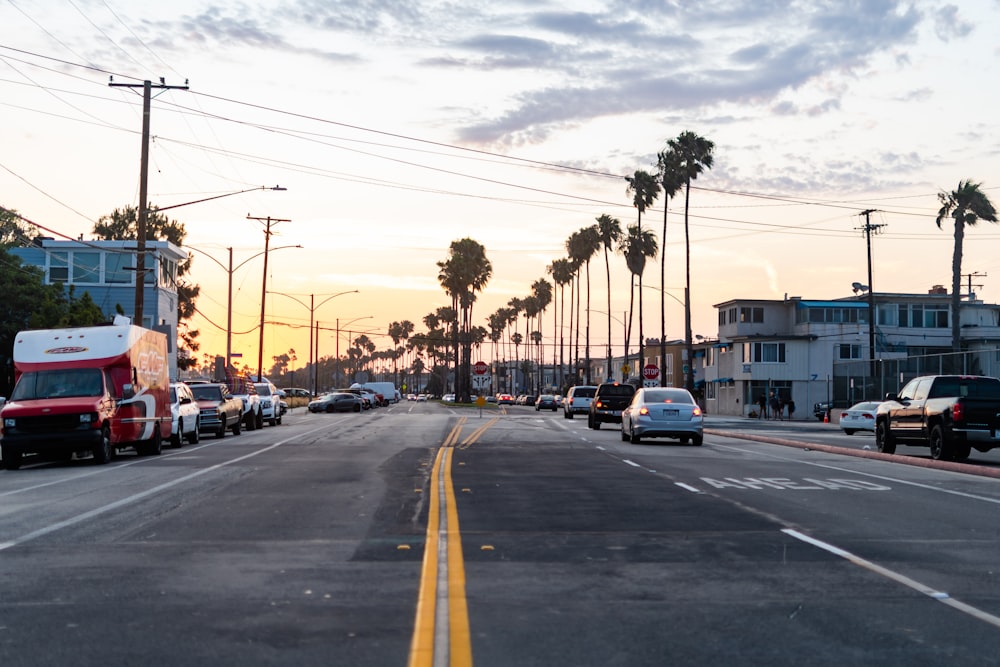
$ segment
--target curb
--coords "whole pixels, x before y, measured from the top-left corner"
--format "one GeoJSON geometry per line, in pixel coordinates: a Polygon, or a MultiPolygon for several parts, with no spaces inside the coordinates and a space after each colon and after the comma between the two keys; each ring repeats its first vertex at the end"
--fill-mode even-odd
{"type": "Polygon", "coordinates": [[[862,450],[781,438],[770,437],[706,428],[704,433],[723,437],[753,441],[808,450],[821,451],[827,453],[872,459],[918,467],[942,470],[964,474],[1000,479],[1000,469],[983,467],[971,464],[918,458],[896,454],[887,454],[870,450],[862,450]]]}

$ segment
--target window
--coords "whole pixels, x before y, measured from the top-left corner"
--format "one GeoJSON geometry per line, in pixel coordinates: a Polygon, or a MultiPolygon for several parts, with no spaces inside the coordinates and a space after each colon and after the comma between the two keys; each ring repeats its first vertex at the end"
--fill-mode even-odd
{"type": "Polygon", "coordinates": [[[909,304],[899,306],[899,326],[913,328],[949,328],[949,315],[948,305],[909,304]]]}
{"type": "Polygon", "coordinates": [[[95,284],[100,282],[100,258],[101,256],[99,252],[85,252],[75,251],[72,255],[72,282],[76,284],[95,284]]]}
{"type": "Polygon", "coordinates": [[[746,363],[784,363],[786,359],[785,354],[785,343],[744,343],[744,357],[743,361],[746,363]]]}
{"type": "Polygon", "coordinates": [[[63,282],[67,282],[69,278],[68,252],[64,251],[54,251],[49,253],[49,283],[63,282]]]}
{"type": "Polygon", "coordinates": [[[105,254],[105,283],[116,284],[131,284],[134,273],[125,267],[135,266],[134,255],[126,252],[109,252],[105,254]]]}
{"type": "Polygon", "coordinates": [[[899,326],[899,308],[897,304],[882,304],[877,306],[877,323],[882,326],[899,326]]]}
{"type": "Polygon", "coordinates": [[[728,322],[731,324],[736,323],[737,309],[734,307],[728,310],[728,322]]]}
{"type": "Polygon", "coordinates": [[[764,323],[764,311],[763,307],[740,307],[740,322],[759,323],[764,323]]]}
{"type": "Polygon", "coordinates": [[[718,316],[718,326],[724,326],[726,323],[727,314],[725,310],[720,310],[718,316]]]}
{"type": "Polygon", "coordinates": [[[857,344],[838,344],[838,359],[845,360],[862,359],[862,346],[857,344]]]}

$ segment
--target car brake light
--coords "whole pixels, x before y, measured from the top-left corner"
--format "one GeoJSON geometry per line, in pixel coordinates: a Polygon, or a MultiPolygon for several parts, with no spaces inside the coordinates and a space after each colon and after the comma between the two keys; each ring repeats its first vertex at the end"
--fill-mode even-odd
{"type": "Polygon", "coordinates": [[[847,418],[848,417],[848,413],[846,412],[842,412],[840,417],[842,420],[847,418]]]}
{"type": "Polygon", "coordinates": [[[964,420],[963,408],[961,403],[957,402],[951,406],[951,416],[953,421],[959,422],[964,420]]]}
{"type": "Polygon", "coordinates": [[[694,407],[692,413],[693,416],[700,416],[702,413],[701,409],[698,407],[694,407]]]}
{"type": "Polygon", "coordinates": [[[644,406],[639,410],[639,414],[644,416],[649,414],[649,412],[648,408],[644,406]]]}

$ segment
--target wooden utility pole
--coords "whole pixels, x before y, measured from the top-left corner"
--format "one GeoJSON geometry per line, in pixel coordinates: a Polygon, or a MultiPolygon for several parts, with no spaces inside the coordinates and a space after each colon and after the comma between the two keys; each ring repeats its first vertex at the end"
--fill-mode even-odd
{"type": "MultiPolygon", "coordinates": [[[[866,236],[867,248],[868,292],[869,320],[869,350],[870,374],[873,384],[873,390],[881,388],[875,386],[879,376],[876,358],[875,334],[876,320],[876,315],[873,282],[873,270],[871,237],[873,232],[878,235],[885,224],[870,224],[870,215],[877,211],[873,209],[866,209],[860,213],[865,217],[865,224],[862,230],[866,236]]],[[[870,395],[865,398],[876,398],[878,395],[870,395]]]]}
{"type": "Polygon", "coordinates": [[[188,90],[187,80],[183,86],[175,86],[165,85],[163,77],[157,85],[146,79],[142,84],[115,83],[112,78],[109,82],[109,87],[143,88],[143,105],[140,174],[140,185],[137,227],[137,242],[135,276],[135,291],[133,317],[133,323],[143,327],[144,293],[146,268],[145,262],[148,208],[147,194],[148,190],[148,174],[151,96],[152,87],[163,90],[170,89],[188,90]]]}
{"type": "Polygon", "coordinates": [[[271,228],[272,223],[285,222],[290,222],[290,219],[279,219],[268,216],[265,218],[252,216],[248,214],[246,219],[262,222],[266,221],[265,230],[265,246],[263,254],[264,262],[259,330],[259,343],[257,373],[257,381],[262,382],[263,345],[264,341],[265,307],[266,289],[269,243],[269,239],[272,233],[271,228]]]}

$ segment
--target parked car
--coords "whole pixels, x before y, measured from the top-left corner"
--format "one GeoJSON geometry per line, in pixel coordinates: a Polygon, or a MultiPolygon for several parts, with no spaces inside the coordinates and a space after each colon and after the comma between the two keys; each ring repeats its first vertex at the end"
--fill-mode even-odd
{"type": "Polygon", "coordinates": [[[839,423],[840,428],[848,435],[851,435],[860,430],[875,432],[875,417],[880,402],[876,401],[865,401],[860,402],[841,412],[839,423]]]}
{"type": "Polygon", "coordinates": [[[252,380],[246,374],[227,372],[226,376],[227,384],[232,394],[241,399],[243,406],[243,417],[245,430],[253,430],[263,427],[263,416],[259,398],[252,380]]]}
{"type": "Polygon", "coordinates": [[[455,394],[451,393],[446,393],[448,394],[444,394],[442,398],[442,402],[447,402],[454,403],[455,401],[455,394]]]}
{"type": "Polygon", "coordinates": [[[545,409],[553,411],[557,411],[558,407],[555,396],[550,394],[541,394],[535,403],[535,410],[538,411],[545,409]]]}
{"type": "Polygon", "coordinates": [[[284,388],[282,390],[287,397],[296,398],[311,398],[312,394],[309,390],[302,388],[284,388]]]}
{"type": "Polygon", "coordinates": [[[527,406],[534,406],[537,400],[537,395],[525,395],[521,404],[527,406]]]}
{"type": "Polygon", "coordinates": [[[639,388],[621,414],[621,439],[638,445],[642,438],[663,437],[678,439],[683,445],[690,442],[697,446],[702,446],[704,417],[700,408],[693,397],[686,389],[665,387],[639,388]]]}
{"type": "Polygon", "coordinates": [[[579,385],[570,388],[563,403],[564,418],[571,419],[577,414],[589,414],[590,405],[598,387],[591,385],[579,385]]]}
{"type": "Polygon", "coordinates": [[[267,422],[271,426],[275,426],[281,424],[281,409],[279,391],[271,382],[256,382],[254,385],[256,392],[259,397],[262,420],[267,422]]]}
{"type": "Polygon", "coordinates": [[[318,413],[323,412],[327,413],[340,412],[362,412],[362,399],[359,395],[348,392],[332,392],[321,396],[308,404],[308,410],[313,413],[318,413]]]}
{"type": "Polygon", "coordinates": [[[243,417],[243,403],[241,399],[232,395],[226,385],[221,383],[199,383],[188,385],[200,409],[200,430],[214,433],[217,438],[224,437],[226,430],[231,429],[234,435],[239,435],[242,429],[243,417]]]}
{"type": "Polygon", "coordinates": [[[598,385],[588,413],[588,426],[592,429],[599,429],[602,423],[608,422],[613,423],[622,423],[622,411],[628,406],[636,391],[635,386],[625,383],[611,382],[598,385]]]}
{"type": "Polygon", "coordinates": [[[170,441],[173,447],[181,447],[185,439],[192,444],[197,444],[200,439],[200,412],[199,407],[188,385],[181,383],[171,383],[169,388],[172,418],[172,425],[170,441]]]}

